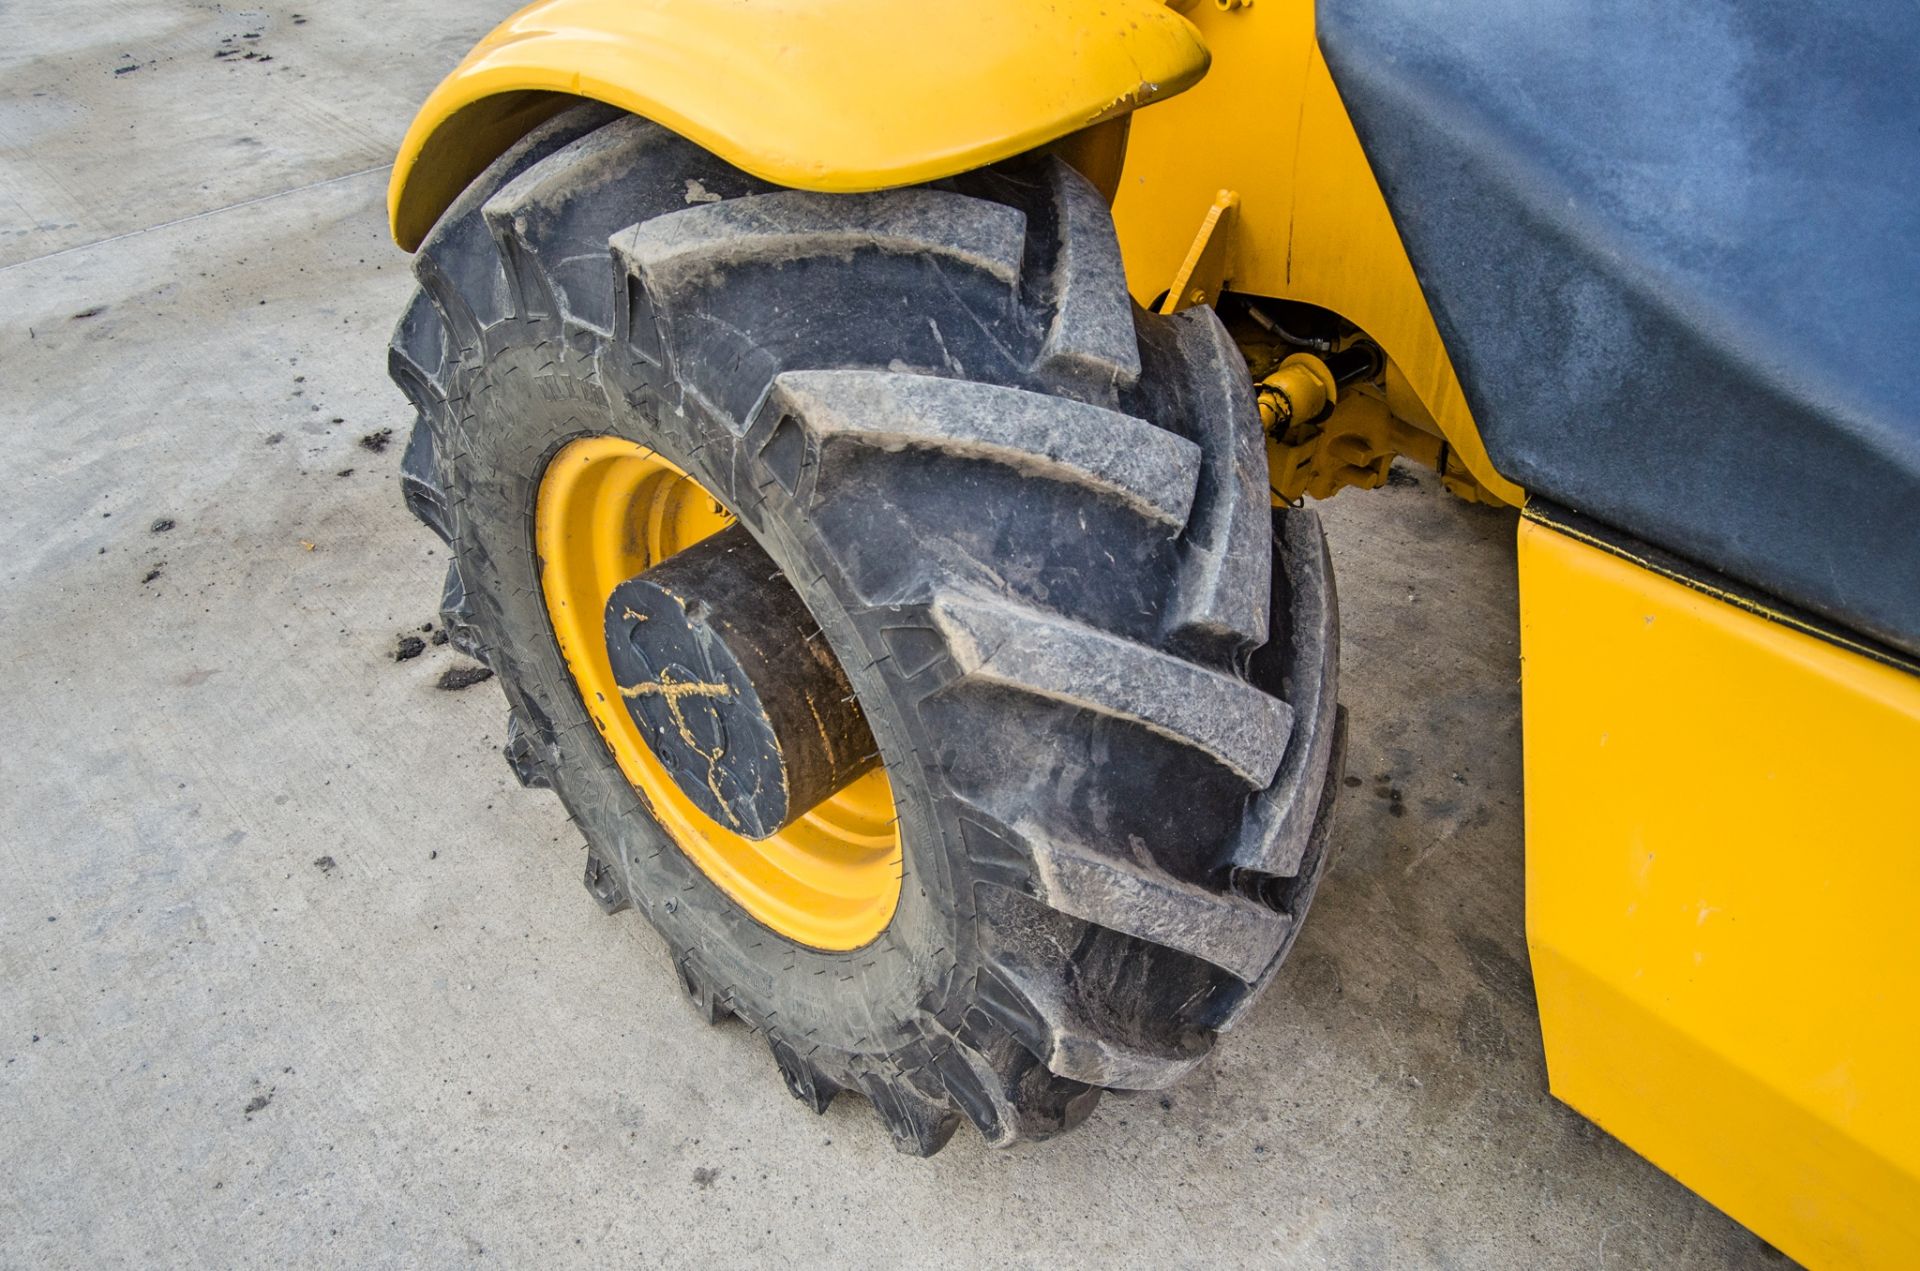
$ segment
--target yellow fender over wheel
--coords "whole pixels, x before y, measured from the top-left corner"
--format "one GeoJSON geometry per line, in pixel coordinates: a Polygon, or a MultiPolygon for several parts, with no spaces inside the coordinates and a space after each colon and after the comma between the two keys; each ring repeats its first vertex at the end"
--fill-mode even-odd
{"type": "Polygon", "coordinates": [[[410,127],[393,169],[388,205],[395,240],[412,251],[458,193],[517,139],[580,97],[596,99],[663,124],[741,169],[783,186],[827,192],[867,191],[936,179],[1021,153],[1187,88],[1206,72],[1209,56],[1194,27],[1157,0],[976,0],[967,4],[903,4],[895,0],[543,0],[524,9],[490,34],[431,95],[410,127]]]}

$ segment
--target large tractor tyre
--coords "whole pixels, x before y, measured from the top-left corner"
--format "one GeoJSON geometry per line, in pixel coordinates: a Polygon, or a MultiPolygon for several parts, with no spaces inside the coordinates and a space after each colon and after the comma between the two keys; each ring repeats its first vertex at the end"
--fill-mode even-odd
{"type": "Polygon", "coordinates": [[[395,332],[391,370],[420,412],[403,464],[408,503],[453,548],[442,608],[454,643],[495,671],[510,703],[506,755],[522,782],[555,790],[587,838],[587,886],[608,911],[637,906],[663,936],[688,994],[709,1021],[734,1014],[766,1037],[791,1092],[818,1111],[843,1090],[869,1098],[904,1151],[935,1152],[964,1116],[994,1145],[1053,1134],[1084,1119],[1103,1088],[1160,1088],[1190,1069],[1275,974],[1320,876],[1339,761],[1333,596],[1322,534],[1310,511],[1270,511],[1260,430],[1242,360],[1209,310],[1159,318],[1130,304],[1105,201],[1063,162],[1039,157],[919,188],[850,197],[771,188],[652,123],[586,105],[558,117],[503,156],[442,218],[417,257],[420,292],[395,332]]]}

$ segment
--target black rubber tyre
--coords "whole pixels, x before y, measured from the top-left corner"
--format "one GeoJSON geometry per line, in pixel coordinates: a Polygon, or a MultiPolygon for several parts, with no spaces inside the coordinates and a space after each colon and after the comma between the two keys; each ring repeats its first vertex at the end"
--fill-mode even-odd
{"type": "Polygon", "coordinates": [[[776,190],[648,122],[583,105],[522,140],[451,207],[418,254],[420,293],[395,332],[391,371],[420,412],[403,464],[409,505],[453,547],[443,613],[456,645],[494,669],[510,703],[508,758],[524,782],[555,789],[589,841],[588,885],[609,909],[636,905],[666,939],[691,998],[710,1021],[732,1013],[766,1036],[792,1093],[819,1111],[843,1089],[870,1098],[904,1151],[937,1151],[964,1115],[994,1145],[1056,1133],[1086,1116],[1102,1088],[1160,1088],[1188,1070],[1274,975],[1321,874],[1339,762],[1334,601],[1324,542],[1312,512],[1270,512],[1260,431],[1243,362],[1209,309],[1158,318],[1131,305],[1105,201],[1057,159],[1029,159],[926,187],[849,197],[776,190]],[[759,927],[670,843],[589,722],[546,618],[533,542],[532,507],[546,460],[571,439],[600,432],[651,444],[721,498],[795,583],[851,678],[887,764],[901,815],[906,870],[896,917],[872,944],[823,953],[759,927]]]}

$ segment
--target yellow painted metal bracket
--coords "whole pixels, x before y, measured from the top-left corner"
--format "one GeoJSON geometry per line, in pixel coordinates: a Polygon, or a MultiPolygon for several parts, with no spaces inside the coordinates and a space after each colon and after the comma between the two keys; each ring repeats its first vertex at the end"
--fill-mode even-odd
{"type": "Polygon", "coordinates": [[[389,212],[395,241],[411,251],[457,194],[515,139],[575,98],[596,99],[655,120],[751,173],[783,185],[825,192],[857,192],[937,179],[1031,150],[1188,88],[1207,71],[1209,55],[1192,24],[1157,0],[971,0],[965,5],[901,3],[897,0],[539,0],[490,33],[431,95],[407,133],[390,179],[389,212]]]}
{"type": "Polygon", "coordinates": [[[1218,299],[1228,277],[1228,254],[1239,198],[1236,191],[1221,189],[1203,217],[1198,231],[1158,310],[1161,314],[1170,314],[1186,308],[1213,303],[1218,299]]]}

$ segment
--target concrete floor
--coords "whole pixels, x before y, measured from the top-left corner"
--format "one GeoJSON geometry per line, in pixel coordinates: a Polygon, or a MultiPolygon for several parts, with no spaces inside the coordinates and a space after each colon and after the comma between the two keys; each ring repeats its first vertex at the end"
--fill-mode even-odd
{"type": "Polygon", "coordinates": [[[443,559],[399,505],[395,461],[360,440],[409,421],[384,372],[384,338],[410,283],[381,226],[386,163],[414,104],[507,5],[338,0],[269,12],[174,0],[10,0],[0,68],[0,679],[8,744],[0,762],[0,1265],[626,1263],[1705,1267],[1768,1261],[1757,1240],[1547,1095],[1522,933],[1522,847],[1511,515],[1452,503],[1427,479],[1327,507],[1340,581],[1355,775],[1338,830],[1340,855],[1286,975],[1240,1031],[1169,1097],[1111,1098],[1081,1132],[1049,1144],[992,1154],[967,1131],[931,1162],[898,1157],[867,1106],[849,1096],[818,1120],[787,1096],[763,1045],[743,1028],[698,1026],[649,930],[634,916],[602,919],[579,885],[584,848],[551,795],[519,791],[499,756],[504,708],[494,685],[437,691],[447,649],[396,664],[395,638],[433,618],[443,559]]]}

